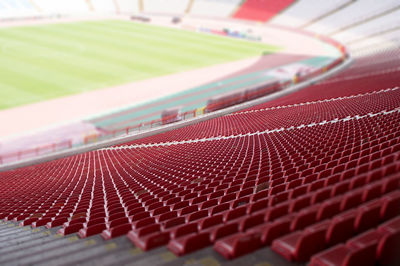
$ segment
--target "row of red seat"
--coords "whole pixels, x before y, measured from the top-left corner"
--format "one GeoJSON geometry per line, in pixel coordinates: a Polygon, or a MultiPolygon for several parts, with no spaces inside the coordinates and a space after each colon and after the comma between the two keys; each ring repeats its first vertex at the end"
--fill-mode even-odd
{"type": "Polygon", "coordinates": [[[339,244],[314,257],[311,261],[310,265],[367,265],[376,265],[375,261],[380,265],[398,265],[399,261],[398,256],[398,248],[400,244],[400,220],[399,218],[393,219],[378,227],[378,229],[372,229],[354,238],[347,241],[346,244],[339,244]]]}
{"type": "Polygon", "coordinates": [[[86,153],[46,163],[0,173],[0,219],[19,221],[22,226],[59,228],[59,233],[65,235],[76,233],[82,238],[100,234],[106,239],[126,235],[137,246],[145,250],[165,245],[177,255],[183,255],[211,245],[225,257],[231,259],[270,245],[274,251],[291,261],[300,262],[310,261],[315,265],[364,263],[362,254],[367,251],[375,256],[369,262],[398,262],[398,256],[392,252],[398,237],[400,174],[400,91],[395,72],[377,74],[368,84],[368,73],[378,71],[388,63],[391,68],[396,65],[391,59],[383,60],[368,67],[365,63],[357,64],[343,73],[324,82],[280,99],[233,114],[116,147],[86,153]],[[396,230],[382,232],[381,228],[385,222],[390,223],[396,230]],[[371,233],[374,237],[369,243],[362,234],[371,233]],[[334,260],[336,254],[344,254],[344,261],[334,260]],[[352,243],[360,238],[364,241],[356,247],[352,243]],[[362,74],[363,78],[353,78],[354,74],[362,74]]]}

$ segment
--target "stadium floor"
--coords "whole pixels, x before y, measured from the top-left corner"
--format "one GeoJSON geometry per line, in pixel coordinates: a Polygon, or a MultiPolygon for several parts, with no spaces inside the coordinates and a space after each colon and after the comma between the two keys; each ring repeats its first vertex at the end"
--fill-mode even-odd
{"type": "Polygon", "coordinates": [[[134,247],[130,241],[124,236],[119,237],[112,240],[105,241],[98,235],[82,239],[74,235],[67,237],[57,235],[57,230],[62,227],[47,229],[44,227],[40,227],[32,229],[30,226],[23,227],[19,227],[16,223],[0,221],[0,265],[69,265],[129,265],[163,265],[167,266],[180,265],[200,266],[227,265],[239,266],[244,265],[254,265],[258,266],[277,265],[288,266],[293,264],[285,260],[270,249],[266,247],[248,255],[229,261],[224,258],[211,247],[180,257],[176,256],[165,247],[158,248],[144,253],[140,248],[134,247]]]}

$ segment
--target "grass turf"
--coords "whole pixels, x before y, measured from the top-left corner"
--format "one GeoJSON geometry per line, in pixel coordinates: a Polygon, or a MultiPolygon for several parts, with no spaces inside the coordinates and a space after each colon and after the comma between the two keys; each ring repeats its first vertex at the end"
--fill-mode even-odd
{"type": "Polygon", "coordinates": [[[241,59],[277,51],[280,48],[264,44],[217,36],[124,21],[112,20],[98,21],[16,27],[0,29],[0,110],[16,106],[86,91],[103,88],[149,78],[197,68],[241,59]]]}

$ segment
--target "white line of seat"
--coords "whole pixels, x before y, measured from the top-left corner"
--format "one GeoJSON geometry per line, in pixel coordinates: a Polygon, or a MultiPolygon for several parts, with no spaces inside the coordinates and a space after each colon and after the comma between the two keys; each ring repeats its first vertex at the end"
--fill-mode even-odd
{"type": "Polygon", "coordinates": [[[322,103],[338,101],[347,99],[351,99],[361,97],[388,92],[397,90],[400,88],[398,87],[393,87],[395,88],[391,88],[383,89],[378,91],[374,91],[366,93],[362,93],[354,95],[340,97],[321,100],[305,102],[302,103],[285,105],[272,107],[257,109],[250,110],[246,111],[233,113],[232,114],[228,114],[225,116],[232,116],[250,113],[280,109],[282,109],[301,106],[317,104],[322,103]]]}
{"type": "Polygon", "coordinates": [[[176,141],[156,143],[145,144],[125,145],[105,148],[100,150],[116,150],[129,149],[146,148],[175,145],[196,143],[212,141],[220,140],[224,140],[238,138],[247,137],[257,135],[270,134],[283,131],[288,131],[297,129],[308,128],[341,122],[345,122],[362,119],[369,118],[381,115],[389,115],[395,113],[400,113],[400,107],[388,111],[384,110],[374,113],[370,113],[363,115],[348,116],[344,118],[337,118],[330,120],[324,120],[319,122],[315,122],[308,124],[304,124],[297,126],[293,126],[285,128],[278,128],[270,130],[251,132],[244,134],[225,136],[210,137],[198,139],[193,139],[181,141],[176,141]]]}
{"type": "Polygon", "coordinates": [[[356,75],[349,76],[341,78],[337,78],[331,79],[328,81],[321,82],[320,84],[326,84],[343,81],[361,78],[366,77],[391,73],[400,71],[400,67],[395,67],[397,68],[394,68],[383,70],[367,73],[360,74],[356,75]]]}

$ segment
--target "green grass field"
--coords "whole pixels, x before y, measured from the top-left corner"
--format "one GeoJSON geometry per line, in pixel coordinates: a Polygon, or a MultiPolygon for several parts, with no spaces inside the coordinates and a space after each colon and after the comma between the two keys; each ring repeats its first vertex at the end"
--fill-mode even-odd
{"type": "Polygon", "coordinates": [[[278,50],[279,48],[259,43],[245,41],[236,39],[141,24],[126,21],[109,20],[105,21],[83,22],[7,28],[0,29],[0,110],[16,106],[91,90],[98,89],[163,75],[251,57],[278,50]]]}

